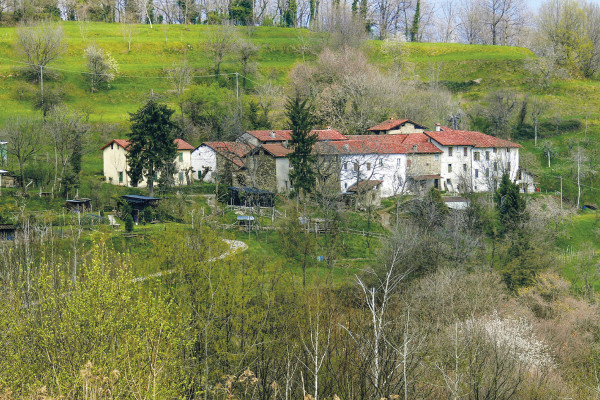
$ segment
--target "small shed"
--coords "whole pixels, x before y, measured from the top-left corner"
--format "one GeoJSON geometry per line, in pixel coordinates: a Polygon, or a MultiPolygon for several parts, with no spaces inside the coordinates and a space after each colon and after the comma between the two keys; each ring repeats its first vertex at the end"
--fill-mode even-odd
{"type": "Polygon", "coordinates": [[[458,210],[465,210],[469,207],[470,201],[469,199],[462,197],[443,197],[443,199],[446,205],[449,209],[458,210]]]}
{"type": "Polygon", "coordinates": [[[15,225],[11,224],[0,224],[0,240],[14,240],[16,229],[15,225]]]}
{"type": "Polygon", "coordinates": [[[359,206],[381,206],[381,184],[384,182],[381,180],[361,180],[361,181],[347,189],[347,194],[348,194],[354,197],[354,201],[357,201],[359,206]]]}
{"type": "Polygon", "coordinates": [[[238,229],[241,230],[251,230],[254,228],[255,222],[255,217],[253,216],[239,215],[241,216],[237,216],[237,221],[238,229]]]}
{"type": "Polygon", "coordinates": [[[273,207],[274,203],[275,194],[271,192],[253,187],[229,187],[229,205],[252,207],[256,206],[265,207],[273,207]]]}
{"type": "Polygon", "coordinates": [[[66,200],[65,206],[69,211],[78,212],[83,212],[90,211],[92,210],[91,199],[86,198],[82,198],[80,199],[76,199],[66,200]]]}
{"type": "Polygon", "coordinates": [[[138,195],[122,195],[121,198],[127,202],[131,206],[133,211],[132,215],[135,223],[137,223],[139,218],[140,212],[146,208],[151,206],[154,207],[159,202],[160,198],[138,195]]]}

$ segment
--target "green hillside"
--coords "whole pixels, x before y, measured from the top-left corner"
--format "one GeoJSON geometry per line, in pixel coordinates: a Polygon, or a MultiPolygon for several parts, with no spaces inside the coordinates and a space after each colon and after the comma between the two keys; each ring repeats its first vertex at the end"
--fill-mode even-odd
{"type": "MultiPolygon", "coordinates": [[[[540,176],[542,190],[554,191],[558,189],[557,175],[565,175],[564,189],[568,199],[574,199],[575,193],[572,159],[573,146],[583,140],[586,148],[595,152],[600,134],[597,110],[600,106],[599,82],[594,80],[555,80],[543,87],[526,66],[535,57],[528,49],[513,47],[456,44],[408,43],[403,46],[403,55],[408,77],[428,82],[436,81],[451,90],[460,101],[467,114],[477,107],[487,107],[488,96],[496,90],[511,89],[522,99],[526,96],[537,97],[548,104],[540,119],[540,140],[549,139],[555,144],[552,168],[548,168],[542,147],[523,137],[514,137],[526,147],[524,164],[540,176]]],[[[121,26],[117,24],[63,22],[68,51],[50,66],[52,73],[45,78],[45,91],[59,91],[66,104],[86,114],[91,122],[100,123],[123,124],[122,130],[127,129],[128,113],[136,110],[151,91],[162,100],[175,105],[170,82],[164,69],[186,58],[195,71],[194,84],[214,82],[211,76],[211,61],[207,55],[206,46],[212,27],[195,25],[189,26],[135,25],[130,52],[121,26]],[[111,53],[119,65],[119,74],[109,89],[91,93],[81,73],[85,71],[84,50],[92,42],[111,53]]],[[[269,80],[285,85],[289,70],[299,61],[315,59],[323,43],[322,35],[298,29],[269,27],[239,27],[239,35],[259,46],[257,59],[258,73],[250,77],[249,86],[269,80]]],[[[9,116],[38,112],[33,109],[32,102],[39,90],[38,85],[26,82],[19,74],[19,58],[13,47],[15,28],[0,26],[0,124],[9,116]]],[[[365,50],[372,62],[384,68],[392,66],[392,56],[382,51],[382,41],[368,41],[365,50]]],[[[234,72],[240,72],[240,64],[231,57],[223,62],[222,71],[221,84],[234,88],[234,72]]],[[[595,202],[597,174],[592,171],[587,174],[583,195],[584,200],[595,202]]],[[[86,170],[96,173],[102,168],[99,154],[89,154],[86,170]]],[[[94,134],[94,146],[107,138],[94,134]]],[[[472,125],[468,117],[463,119],[465,124],[472,125]]],[[[485,126],[471,126],[485,131],[485,126]]],[[[525,121],[531,126],[529,115],[525,121]]]]}

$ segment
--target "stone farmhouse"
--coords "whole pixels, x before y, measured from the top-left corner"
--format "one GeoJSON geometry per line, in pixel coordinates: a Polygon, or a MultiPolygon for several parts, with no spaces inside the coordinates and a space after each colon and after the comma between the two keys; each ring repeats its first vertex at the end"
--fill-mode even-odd
{"type": "MultiPolygon", "coordinates": [[[[334,129],[315,130],[310,133],[318,136],[315,152],[317,156],[317,184],[320,189],[328,188],[337,193],[355,193],[359,187],[378,191],[378,196],[387,197],[404,193],[414,193],[434,187],[451,193],[491,191],[495,189],[504,173],[508,173],[510,178],[521,185],[524,192],[533,191],[533,186],[529,176],[521,178],[519,166],[519,144],[484,134],[480,132],[456,130],[438,124],[434,131],[429,131],[425,126],[407,119],[390,119],[368,129],[369,135],[344,135],[334,129]]],[[[236,142],[205,142],[192,152],[192,165],[196,179],[202,179],[211,182],[228,175],[232,184],[238,186],[254,186],[270,191],[284,193],[293,189],[289,177],[290,166],[288,156],[292,151],[289,145],[292,131],[288,130],[259,130],[244,132],[236,142]]]]}
{"type": "MultiPolygon", "coordinates": [[[[423,125],[407,119],[390,119],[368,129],[365,135],[345,135],[332,128],[310,131],[318,137],[314,149],[317,156],[317,186],[320,191],[327,190],[333,193],[352,194],[364,188],[377,191],[377,197],[387,197],[404,193],[415,193],[434,187],[451,193],[482,192],[495,190],[504,172],[526,192],[534,190],[532,177],[519,169],[519,144],[474,131],[455,130],[438,124],[432,132],[423,125]]],[[[176,184],[183,185],[194,179],[210,182],[225,181],[234,186],[252,186],[273,192],[288,193],[293,187],[289,177],[291,166],[289,162],[291,130],[251,130],[244,133],[235,141],[205,142],[196,148],[177,138],[178,153],[175,162],[177,172],[174,177],[176,184]]],[[[102,148],[104,155],[104,175],[107,182],[130,187],[126,158],[128,141],[115,138],[102,148]]],[[[146,186],[145,180],[138,185],[146,186]]]]}
{"type": "MultiPolygon", "coordinates": [[[[124,139],[114,139],[101,148],[103,152],[103,172],[105,181],[115,185],[132,187],[128,173],[127,156],[129,141],[124,139]]],[[[176,185],[184,185],[193,182],[190,175],[192,172],[192,163],[191,159],[192,153],[195,149],[193,146],[181,139],[174,139],[177,146],[177,154],[174,160],[175,168],[174,180],[176,185]]],[[[137,187],[145,187],[147,183],[145,179],[138,183],[137,187]]]]}

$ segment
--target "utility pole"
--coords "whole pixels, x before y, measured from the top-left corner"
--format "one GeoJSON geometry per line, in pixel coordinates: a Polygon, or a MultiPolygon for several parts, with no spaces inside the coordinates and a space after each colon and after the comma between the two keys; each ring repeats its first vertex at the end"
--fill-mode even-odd
{"type": "Polygon", "coordinates": [[[43,107],[44,98],[43,83],[43,65],[40,65],[40,81],[41,95],[41,99],[42,109],[43,107]]]}
{"type": "Polygon", "coordinates": [[[577,209],[579,209],[580,205],[581,190],[580,179],[580,168],[581,156],[580,151],[580,147],[578,144],[577,159],[577,180],[578,190],[577,205],[577,209]]]}
{"type": "Polygon", "coordinates": [[[239,104],[239,73],[237,72],[235,73],[236,79],[236,100],[239,104]]]}
{"type": "Polygon", "coordinates": [[[563,178],[561,174],[560,179],[560,201],[561,211],[563,208],[563,178]]]}

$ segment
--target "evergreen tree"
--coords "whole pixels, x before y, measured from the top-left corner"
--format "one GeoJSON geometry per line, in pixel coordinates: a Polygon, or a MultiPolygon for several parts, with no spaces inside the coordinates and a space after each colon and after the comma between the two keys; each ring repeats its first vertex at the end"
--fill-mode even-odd
{"type": "Polygon", "coordinates": [[[229,10],[230,18],[236,25],[248,25],[252,24],[253,10],[253,5],[252,1],[248,0],[236,0],[232,2],[229,10]]]}
{"type": "Polygon", "coordinates": [[[521,196],[518,185],[510,181],[508,174],[503,174],[499,187],[494,194],[494,201],[499,214],[499,218],[505,232],[514,230],[518,227],[519,223],[526,219],[526,215],[525,210],[526,206],[525,199],[521,196]]]}
{"type": "Polygon", "coordinates": [[[174,111],[170,109],[164,104],[160,104],[151,99],[135,113],[130,114],[131,128],[129,139],[130,145],[127,156],[131,181],[135,187],[144,177],[147,181],[151,197],[154,193],[155,174],[166,166],[167,162],[171,164],[176,155],[177,148],[174,142],[174,130],[175,126],[170,119],[174,111]]]}
{"type": "Polygon", "coordinates": [[[294,98],[288,98],[286,105],[286,115],[290,122],[292,131],[290,144],[294,151],[289,155],[290,164],[294,168],[290,170],[290,178],[297,191],[301,191],[305,194],[310,193],[314,187],[316,178],[315,167],[316,157],[313,153],[313,147],[317,140],[317,135],[309,135],[315,121],[312,104],[306,99],[302,99],[298,93],[294,98]]]}
{"type": "Polygon", "coordinates": [[[417,0],[412,26],[410,30],[410,41],[413,42],[419,41],[419,34],[420,12],[420,0],[417,0]]]}
{"type": "Polygon", "coordinates": [[[286,26],[289,27],[295,27],[296,25],[297,7],[297,0],[289,0],[288,5],[288,7],[284,14],[284,21],[286,26]]]}
{"type": "Polygon", "coordinates": [[[133,217],[132,218],[131,214],[127,214],[124,219],[124,225],[126,232],[132,232],[134,228],[134,224],[133,217]]]}

